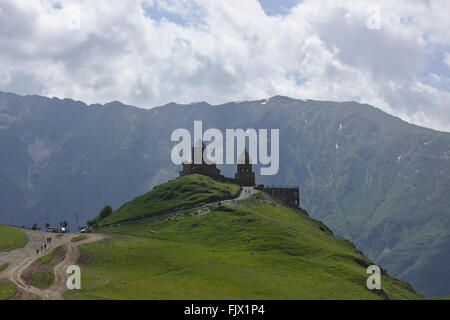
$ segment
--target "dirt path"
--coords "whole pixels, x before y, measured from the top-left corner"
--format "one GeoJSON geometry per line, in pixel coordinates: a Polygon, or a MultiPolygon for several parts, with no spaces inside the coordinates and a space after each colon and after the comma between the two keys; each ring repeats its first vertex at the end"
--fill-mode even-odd
{"type": "Polygon", "coordinates": [[[230,200],[224,200],[220,202],[223,204],[225,204],[232,205],[236,203],[236,201],[242,200],[248,198],[253,195],[259,192],[259,190],[258,190],[253,187],[242,187],[242,188],[241,192],[237,198],[230,200]]]}
{"type": "Polygon", "coordinates": [[[70,242],[66,244],[67,246],[67,250],[66,255],[64,260],[54,268],[55,274],[55,281],[53,285],[44,291],[46,298],[50,300],[62,300],[63,298],[62,294],[67,290],[66,282],[68,277],[66,271],[69,265],[76,265],[79,257],[81,253],[79,247],[81,245],[94,242],[101,241],[111,236],[103,234],[93,233],[88,235],[87,234],[87,238],[81,241],[74,243],[70,242]]]}
{"type": "Polygon", "coordinates": [[[62,295],[66,289],[66,280],[68,276],[65,272],[68,266],[76,264],[80,253],[78,246],[87,243],[99,241],[104,239],[108,236],[101,234],[88,234],[86,239],[72,244],[71,239],[76,236],[73,234],[63,234],[58,238],[56,234],[24,230],[29,238],[29,241],[24,248],[14,250],[10,252],[4,252],[0,253],[0,265],[3,263],[9,263],[8,268],[0,274],[0,279],[6,279],[12,282],[17,288],[17,293],[12,299],[25,300],[35,299],[54,300],[64,299],[62,295]],[[23,281],[22,276],[23,272],[37,259],[49,253],[55,248],[62,245],[67,247],[67,251],[64,260],[54,268],[55,274],[55,281],[53,285],[47,289],[42,290],[27,284],[23,281]],[[46,250],[41,251],[37,255],[36,250],[45,244],[47,236],[52,238],[52,244],[47,246],[46,250]]]}

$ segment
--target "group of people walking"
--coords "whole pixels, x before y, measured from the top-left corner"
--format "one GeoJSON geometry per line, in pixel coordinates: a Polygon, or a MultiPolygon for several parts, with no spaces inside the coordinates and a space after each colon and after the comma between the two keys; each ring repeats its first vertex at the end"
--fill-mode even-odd
{"type": "Polygon", "coordinates": [[[39,252],[43,252],[47,247],[47,244],[50,245],[52,241],[52,238],[51,237],[47,237],[46,242],[44,245],[37,249],[37,254],[39,254],[39,252]]]}

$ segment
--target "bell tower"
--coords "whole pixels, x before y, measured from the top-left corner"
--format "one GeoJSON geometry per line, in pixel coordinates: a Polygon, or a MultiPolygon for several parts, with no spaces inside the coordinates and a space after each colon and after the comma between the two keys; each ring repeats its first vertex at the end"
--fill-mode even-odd
{"type": "Polygon", "coordinates": [[[238,184],[242,186],[255,186],[255,175],[253,171],[252,172],[252,167],[251,160],[247,151],[248,150],[244,150],[240,156],[239,159],[237,166],[237,172],[235,175],[235,179],[238,184]]]}

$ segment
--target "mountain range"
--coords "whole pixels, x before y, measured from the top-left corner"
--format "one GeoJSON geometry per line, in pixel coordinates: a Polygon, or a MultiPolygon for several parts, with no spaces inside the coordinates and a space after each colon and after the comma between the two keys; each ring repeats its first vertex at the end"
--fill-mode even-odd
{"type": "MultiPolygon", "coordinates": [[[[269,99],[212,105],[202,102],[183,105],[173,103],[150,109],[143,109],[116,102],[89,105],[78,101],[37,96],[23,96],[0,92],[0,198],[1,204],[0,223],[23,225],[50,222],[54,224],[65,219],[74,227],[97,215],[98,211],[108,203],[115,209],[123,203],[176,176],[181,168],[170,161],[170,153],[174,144],[170,139],[173,129],[184,128],[192,131],[194,120],[202,120],[204,129],[217,128],[223,131],[228,128],[275,128],[280,130],[280,171],[275,176],[257,176],[256,181],[268,185],[298,185],[300,189],[300,203],[314,218],[322,221],[338,236],[349,239],[369,258],[385,267],[389,273],[412,284],[417,291],[426,296],[450,295],[450,134],[412,125],[371,106],[354,102],[331,102],[293,99],[276,95],[269,99]]],[[[225,175],[232,176],[236,166],[219,166],[225,175]]]]}

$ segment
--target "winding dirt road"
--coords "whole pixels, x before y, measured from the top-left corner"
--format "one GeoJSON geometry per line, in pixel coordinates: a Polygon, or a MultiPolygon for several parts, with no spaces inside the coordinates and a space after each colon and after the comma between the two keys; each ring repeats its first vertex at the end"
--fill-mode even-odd
{"type": "Polygon", "coordinates": [[[7,262],[9,267],[0,273],[0,280],[6,279],[12,282],[17,288],[17,294],[11,299],[20,300],[42,299],[47,300],[63,300],[63,292],[67,290],[66,283],[68,275],[66,273],[67,267],[76,264],[80,255],[79,246],[88,243],[99,241],[108,237],[107,235],[94,233],[86,234],[87,238],[81,241],[73,243],[71,239],[77,235],[73,234],[62,234],[58,238],[56,234],[36,231],[24,230],[30,240],[24,248],[13,250],[9,252],[0,252],[0,265],[7,262]],[[22,275],[27,268],[30,267],[35,260],[49,253],[55,248],[61,246],[66,246],[66,254],[64,260],[54,267],[55,276],[55,280],[53,285],[46,289],[40,289],[26,284],[22,278],[22,275]],[[36,250],[41,248],[46,242],[47,237],[51,237],[52,241],[51,246],[47,244],[47,248],[37,255],[36,250]]]}

